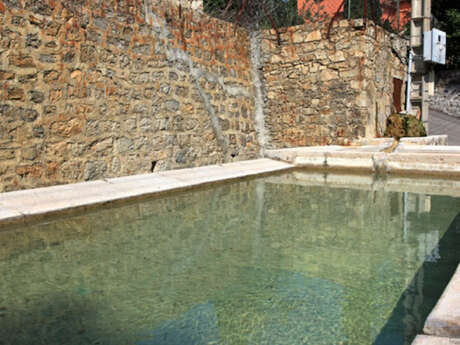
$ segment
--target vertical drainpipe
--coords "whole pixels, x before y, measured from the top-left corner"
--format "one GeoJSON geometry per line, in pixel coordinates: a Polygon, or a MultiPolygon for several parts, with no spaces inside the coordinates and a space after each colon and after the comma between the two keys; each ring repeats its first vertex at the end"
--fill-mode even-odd
{"type": "Polygon", "coordinates": [[[409,47],[408,60],[408,68],[407,77],[406,96],[406,113],[410,115],[411,109],[411,102],[410,98],[411,90],[411,79],[412,61],[413,53],[411,47],[409,47]]]}

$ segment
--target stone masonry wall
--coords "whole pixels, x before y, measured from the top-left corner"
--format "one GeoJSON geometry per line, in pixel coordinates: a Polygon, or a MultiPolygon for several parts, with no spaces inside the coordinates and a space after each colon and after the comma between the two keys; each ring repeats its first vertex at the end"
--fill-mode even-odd
{"type": "Polygon", "coordinates": [[[436,110],[440,111],[455,117],[460,117],[460,70],[448,70],[444,71],[440,71],[436,72],[435,92],[434,93],[430,100],[430,108],[436,110]]]}
{"type": "Polygon", "coordinates": [[[256,158],[267,148],[348,143],[355,138],[381,136],[385,117],[391,113],[393,78],[405,78],[405,41],[361,21],[342,21],[335,23],[328,40],[325,26],[304,25],[284,29],[279,46],[273,31],[252,32],[210,17],[200,11],[200,1],[186,2],[181,0],[0,0],[0,186],[0,192],[51,185],[256,158]]]}
{"type": "MultiPolygon", "coordinates": [[[[383,135],[385,118],[392,112],[393,98],[393,78],[405,79],[406,64],[405,59],[407,41],[391,35],[369,22],[365,27],[361,20],[351,21],[343,20],[335,23],[327,40],[327,25],[314,27],[307,25],[290,27],[281,34],[281,46],[277,45],[276,34],[272,30],[262,31],[262,69],[265,98],[265,121],[268,131],[268,146],[272,148],[335,144],[346,144],[361,137],[374,137],[383,135]]],[[[405,95],[402,89],[401,101],[405,95]]]]}
{"type": "Polygon", "coordinates": [[[0,5],[0,158],[0,192],[18,189],[141,173],[175,168],[210,164],[256,157],[259,151],[254,125],[254,103],[250,66],[249,41],[247,32],[232,25],[163,1],[139,0],[1,0],[0,5]]]}

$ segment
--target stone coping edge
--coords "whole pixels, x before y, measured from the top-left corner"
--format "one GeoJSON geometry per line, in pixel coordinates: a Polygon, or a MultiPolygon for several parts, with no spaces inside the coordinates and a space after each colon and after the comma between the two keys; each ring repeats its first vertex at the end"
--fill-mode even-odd
{"type": "MultiPolygon", "coordinates": [[[[460,264],[457,269],[436,305],[427,318],[423,330],[425,334],[441,337],[454,338],[460,338],[460,264]]],[[[457,339],[459,345],[460,343],[460,339],[457,339]]]]}
{"type": "Polygon", "coordinates": [[[176,191],[185,190],[205,185],[285,171],[293,169],[293,164],[263,158],[245,161],[168,171],[101,180],[16,191],[12,192],[0,193],[0,232],[3,225],[25,223],[30,220],[35,220],[51,215],[89,208],[95,206],[110,204],[119,201],[123,202],[143,197],[148,197],[176,191]]]}
{"type": "MultiPolygon", "coordinates": [[[[423,137],[403,137],[399,140],[403,143],[409,144],[424,145],[448,145],[448,135],[431,135],[423,137]]],[[[391,143],[394,139],[390,137],[384,137],[382,138],[363,138],[352,142],[352,145],[372,145],[386,143],[391,143]]]]}
{"type": "Polygon", "coordinates": [[[445,178],[460,178],[460,147],[427,146],[423,145],[411,145],[412,149],[405,146],[401,147],[399,152],[387,153],[380,151],[386,147],[367,147],[353,148],[336,146],[324,147],[310,147],[290,149],[270,150],[266,151],[266,157],[291,163],[295,166],[318,170],[353,171],[370,172],[382,175],[390,174],[405,175],[430,175],[445,178]]]}

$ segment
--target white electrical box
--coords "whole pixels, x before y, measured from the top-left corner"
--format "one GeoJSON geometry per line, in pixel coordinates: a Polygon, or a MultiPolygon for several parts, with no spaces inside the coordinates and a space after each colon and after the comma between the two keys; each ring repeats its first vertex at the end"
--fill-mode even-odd
{"type": "Polygon", "coordinates": [[[437,29],[431,29],[433,30],[424,33],[424,61],[436,63],[441,64],[445,64],[446,52],[446,33],[437,29]]]}

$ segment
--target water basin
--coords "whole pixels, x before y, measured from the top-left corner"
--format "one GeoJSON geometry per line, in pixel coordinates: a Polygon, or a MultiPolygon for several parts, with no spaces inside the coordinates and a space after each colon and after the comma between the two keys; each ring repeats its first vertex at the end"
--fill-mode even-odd
{"type": "Polygon", "coordinates": [[[266,177],[179,193],[164,197],[62,217],[20,227],[2,228],[0,236],[0,344],[136,344],[140,345],[283,344],[358,344],[409,344],[422,329],[424,321],[443,291],[459,262],[460,228],[460,198],[445,196],[363,188],[329,187],[299,181],[293,172],[282,176],[266,177]]]}

